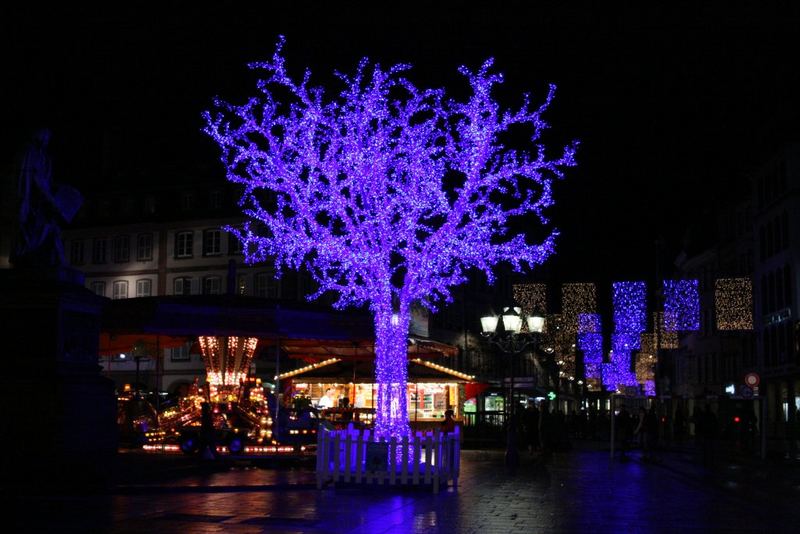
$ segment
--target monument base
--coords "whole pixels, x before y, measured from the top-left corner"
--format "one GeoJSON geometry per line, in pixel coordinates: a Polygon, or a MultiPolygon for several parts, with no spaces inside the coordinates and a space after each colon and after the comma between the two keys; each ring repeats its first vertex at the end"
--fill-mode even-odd
{"type": "Polygon", "coordinates": [[[0,319],[5,335],[3,371],[0,375],[0,395],[4,409],[0,447],[6,490],[79,492],[102,490],[112,484],[117,450],[116,401],[113,382],[101,375],[98,363],[98,350],[101,312],[106,300],[84,289],[80,272],[64,268],[0,270],[0,319]]]}

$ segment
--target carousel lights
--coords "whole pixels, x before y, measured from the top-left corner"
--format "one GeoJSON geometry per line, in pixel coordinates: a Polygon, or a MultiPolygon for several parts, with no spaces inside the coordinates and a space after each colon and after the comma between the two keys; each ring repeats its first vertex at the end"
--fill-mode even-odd
{"type": "Polygon", "coordinates": [[[733,331],[737,330],[744,331],[753,329],[753,298],[752,283],[749,277],[737,278],[718,279],[715,283],[715,294],[716,326],[718,330],[727,331],[733,331]]]}
{"type": "Polygon", "coordinates": [[[689,279],[687,280],[663,280],[664,300],[664,330],[669,332],[682,331],[699,331],[700,319],[698,279],[689,279]]]}
{"type": "Polygon", "coordinates": [[[281,374],[277,377],[282,380],[284,379],[293,377],[311,370],[326,366],[341,361],[339,358],[332,358],[316,363],[281,374]]]}

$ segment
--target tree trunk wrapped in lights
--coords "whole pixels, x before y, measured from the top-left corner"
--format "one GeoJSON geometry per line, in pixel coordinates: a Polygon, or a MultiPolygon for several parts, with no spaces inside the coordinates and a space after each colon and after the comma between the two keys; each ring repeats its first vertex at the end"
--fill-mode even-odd
{"type": "Polygon", "coordinates": [[[451,300],[451,288],[464,282],[469,268],[481,269],[492,282],[492,267],[505,260],[518,270],[543,262],[553,251],[557,231],[551,230],[541,243],[528,244],[523,234],[509,235],[508,218],[534,213],[544,225],[548,223],[543,210],[552,204],[552,183],[574,162],[575,142],[554,158],[548,157],[539,137],[548,126],[541,117],[555,93],[552,85],[542,105],[533,109],[527,94],[518,110],[502,110],[492,96],[493,87],[503,81],[488,61],[476,72],[461,68],[472,90],[464,102],[451,99],[440,89],[419,89],[406,76],[407,64],[384,69],[363,59],[353,75],[338,74],[344,88],[330,98],[321,87],[311,86],[308,70],[299,82],[289,76],[281,52],[282,38],[271,60],[250,66],[267,74],[258,84],[259,95],[238,106],[217,100],[215,111],[205,113],[206,131],[220,147],[228,179],[244,187],[241,204],[251,222],[241,229],[231,229],[243,243],[248,262],[272,261],[277,268],[306,268],[319,287],[310,299],[329,291],[339,295],[335,307],[367,304],[374,316],[376,340],[376,376],[379,394],[376,422],[377,435],[403,435],[409,430],[406,401],[407,341],[411,305],[418,303],[434,311],[438,302],[451,300]],[[534,146],[506,148],[498,139],[510,130],[527,131],[534,146]]]}

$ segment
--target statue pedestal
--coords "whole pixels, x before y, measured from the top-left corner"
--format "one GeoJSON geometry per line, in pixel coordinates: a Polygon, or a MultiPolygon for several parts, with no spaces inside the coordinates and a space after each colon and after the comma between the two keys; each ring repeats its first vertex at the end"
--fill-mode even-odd
{"type": "Polygon", "coordinates": [[[77,491],[102,490],[112,482],[117,449],[116,402],[113,382],[101,375],[98,360],[100,316],[105,300],[84,288],[81,273],[65,267],[0,270],[0,322],[3,326],[4,339],[0,379],[0,396],[4,410],[0,443],[5,489],[77,491]]]}

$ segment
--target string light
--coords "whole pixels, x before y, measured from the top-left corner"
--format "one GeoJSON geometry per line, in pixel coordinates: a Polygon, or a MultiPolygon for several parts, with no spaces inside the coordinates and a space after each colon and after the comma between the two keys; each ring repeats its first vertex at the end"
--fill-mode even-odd
{"type": "Polygon", "coordinates": [[[283,373],[278,376],[279,379],[282,380],[296,376],[302,374],[311,370],[316,369],[330,365],[339,361],[342,361],[338,358],[332,358],[316,363],[305,366],[301,368],[295,369],[291,371],[283,373]]]}
{"type": "Polygon", "coordinates": [[[656,337],[654,333],[641,333],[640,336],[640,347],[639,349],[640,353],[648,354],[653,355],[657,353],[656,346],[656,337]]]}
{"type": "Polygon", "coordinates": [[[513,285],[513,297],[517,305],[521,307],[525,316],[530,316],[535,314],[544,315],[547,313],[547,288],[546,284],[540,283],[527,283],[523,284],[517,284],[513,285]]]}
{"type": "Polygon", "coordinates": [[[471,381],[475,380],[475,375],[469,375],[453,369],[431,362],[418,358],[411,360],[423,366],[438,370],[445,373],[453,375],[464,380],[471,381]]]}
{"type": "MultiPolygon", "coordinates": [[[[646,282],[635,281],[637,282],[616,282],[612,284],[613,311],[614,331],[624,333],[640,333],[646,331],[646,282]]],[[[636,346],[631,348],[638,348],[638,339],[637,337],[636,346]]]]}
{"type": "Polygon", "coordinates": [[[612,284],[614,331],[612,335],[612,349],[610,355],[610,363],[603,366],[603,382],[605,386],[613,391],[623,386],[637,386],[636,375],[632,370],[632,352],[640,348],[640,336],[646,329],[646,283],[638,281],[633,282],[616,282],[612,284]]]}
{"type": "Polygon", "coordinates": [[[753,330],[753,300],[752,283],[750,278],[728,278],[716,280],[715,285],[716,328],[723,331],[740,330],[753,330]]]}
{"type": "Polygon", "coordinates": [[[305,267],[319,287],[312,299],[330,291],[337,296],[336,308],[367,304],[374,317],[377,391],[376,436],[408,436],[407,392],[407,343],[412,305],[419,303],[434,311],[441,301],[451,301],[451,288],[466,281],[469,269],[482,270],[491,283],[495,264],[508,261],[516,271],[542,263],[554,252],[555,230],[537,244],[527,244],[525,234],[511,235],[508,219],[533,212],[544,226],[548,222],[544,210],[553,204],[552,185],[574,161],[575,143],[550,158],[538,140],[547,126],[542,117],[555,93],[553,85],[541,106],[533,107],[526,96],[519,110],[501,110],[491,93],[503,76],[492,71],[493,60],[487,61],[476,71],[460,68],[472,91],[464,102],[448,98],[443,90],[416,88],[404,73],[411,67],[399,64],[387,70],[363,60],[353,75],[339,77],[344,87],[338,94],[328,95],[322,87],[312,87],[310,74],[295,82],[286,71],[282,37],[271,60],[250,65],[266,74],[258,83],[259,95],[240,106],[217,100],[215,112],[205,112],[205,132],[220,146],[228,180],[244,186],[241,204],[250,221],[242,228],[226,228],[242,242],[248,263],[272,261],[277,269],[305,267]],[[537,143],[533,151],[507,150],[499,140],[508,130],[526,129],[537,143]],[[453,192],[443,184],[454,175],[462,180],[453,192]]]}
{"type": "Polygon", "coordinates": [[[543,341],[543,345],[552,349],[556,364],[559,369],[559,376],[574,379],[576,373],[575,362],[575,332],[571,332],[565,327],[563,315],[559,314],[551,314],[547,318],[543,341]]]}
{"type": "Polygon", "coordinates": [[[591,283],[566,283],[562,285],[562,314],[564,327],[567,332],[575,333],[579,331],[579,325],[578,323],[580,314],[592,314],[596,312],[596,291],[595,284],[591,283]]]}
{"type": "Polygon", "coordinates": [[[643,384],[648,381],[654,380],[655,374],[656,357],[652,354],[640,352],[636,359],[636,365],[635,369],[636,379],[638,383],[643,384]]]}
{"type": "Polygon", "coordinates": [[[698,280],[694,279],[688,280],[663,280],[664,300],[664,330],[669,332],[684,331],[699,331],[700,321],[698,280]]]}
{"type": "Polygon", "coordinates": [[[601,379],[602,375],[603,347],[603,342],[601,326],[601,318],[599,314],[580,313],[578,317],[578,348],[583,352],[584,362],[584,373],[586,378],[601,379]]]}
{"type": "Polygon", "coordinates": [[[666,331],[664,328],[663,312],[653,312],[653,323],[654,327],[655,341],[659,349],[679,349],[679,344],[678,333],[674,331],[666,331]]]}

